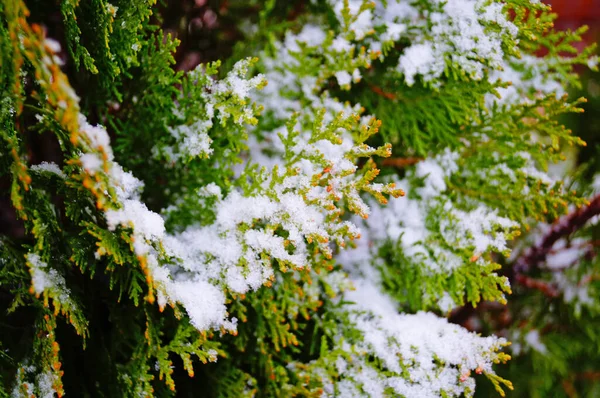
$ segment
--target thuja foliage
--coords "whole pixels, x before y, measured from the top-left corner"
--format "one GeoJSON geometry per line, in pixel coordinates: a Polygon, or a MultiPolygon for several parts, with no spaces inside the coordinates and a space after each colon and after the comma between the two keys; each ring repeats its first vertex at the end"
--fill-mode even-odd
{"type": "Polygon", "coordinates": [[[177,52],[187,47],[166,27],[173,16],[166,1],[36,1],[6,0],[0,4],[1,103],[0,118],[2,209],[6,222],[0,242],[0,370],[0,394],[7,396],[296,396],[449,397],[475,394],[476,380],[503,395],[514,386],[495,369],[510,359],[507,337],[477,334],[447,320],[451,308],[489,303],[506,304],[511,285],[508,256],[514,239],[540,222],[549,222],[588,201],[547,172],[549,165],[564,158],[563,147],[585,145],[557,120],[564,114],[579,113],[584,99],[568,98],[566,89],[579,86],[575,65],[596,66],[592,46],[579,52],[573,47],[585,30],[554,32],[550,8],[533,0],[397,0],[232,1],[215,4],[203,21],[238,42],[219,59],[187,69],[177,52]],[[235,22],[235,26],[216,26],[214,18],[235,22]]]}
{"type": "MultiPolygon", "coordinates": [[[[551,224],[543,223],[531,229],[527,236],[518,243],[514,255],[505,262],[504,267],[513,282],[514,292],[507,306],[499,307],[484,305],[477,310],[460,310],[460,316],[465,324],[479,323],[478,329],[487,333],[507,333],[512,343],[512,359],[509,365],[498,372],[520,387],[518,396],[542,397],[547,396],[567,397],[599,395],[599,377],[598,336],[596,332],[600,322],[598,296],[599,248],[600,181],[597,164],[599,153],[598,136],[594,132],[598,116],[594,111],[598,107],[597,73],[585,73],[583,87],[573,90],[576,94],[589,96],[589,101],[582,106],[587,112],[582,115],[571,115],[562,119],[587,141],[587,146],[569,150],[566,161],[553,171],[562,177],[569,186],[590,201],[579,208],[571,206],[568,214],[551,224]]],[[[490,393],[485,387],[476,391],[483,396],[490,393]]]]}

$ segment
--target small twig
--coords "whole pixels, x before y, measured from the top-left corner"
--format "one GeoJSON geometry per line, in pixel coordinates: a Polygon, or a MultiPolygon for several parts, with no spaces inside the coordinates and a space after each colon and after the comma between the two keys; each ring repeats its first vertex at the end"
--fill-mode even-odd
{"type": "Polygon", "coordinates": [[[590,380],[595,381],[600,380],[600,371],[586,371],[579,373],[575,374],[575,378],[578,379],[590,380]]]}
{"type": "Polygon", "coordinates": [[[573,398],[577,397],[577,392],[573,384],[570,380],[566,379],[565,378],[562,382],[562,386],[565,393],[569,398],[573,398]]]}
{"type": "Polygon", "coordinates": [[[557,297],[559,295],[559,291],[555,286],[548,282],[532,278],[521,274],[517,274],[515,278],[516,282],[528,288],[538,290],[548,297],[553,298],[557,297]]]}
{"type": "Polygon", "coordinates": [[[596,275],[592,274],[585,277],[580,281],[579,280],[578,286],[583,286],[588,284],[594,281],[600,280],[600,275],[596,275]]]}
{"type": "Polygon", "coordinates": [[[417,157],[408,157],[406,158],[388,158],[384,159],[382,165],[390,167],[403,168],[407,166],[413,165],[425,159],[417,157]]]}
{"type": "Polygon", "coordinates": [[[385,98],[390,100],[394,100],[398,98],[397,97],[396,95],[392,93],[386,92],[384,90],[377,86],[373,85],[369,85],[370,89],[375,93],[385,98]]]}

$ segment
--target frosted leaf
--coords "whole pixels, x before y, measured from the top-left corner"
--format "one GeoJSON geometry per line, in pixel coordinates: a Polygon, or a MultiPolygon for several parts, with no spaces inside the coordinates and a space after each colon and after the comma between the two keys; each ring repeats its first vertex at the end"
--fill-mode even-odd
{"type": "Polygon", "coordinates": [[[456,209],[451,210],[452,220],[442,221],[441,228],[443,234],[447,242],[456,244],[463,247],[474,246],[474,254],[478,255],[492,249],[499,252],[507,250],[507,239],[504,233],[518,227],[518,224],[504,217],[497,216],[497,210],[492,210],[482,205],[477,208],[469,212],[467,212],[456,209]]]}
{"type": "MultiPolygon", "coordinates": [[[[349,25],[350,30],[354,32],[357,40],[363,39],[367,34],[373,30],[373,18],[371,10],[366,10],[359,12],[364,1],[358,0],[351,0],[348,2],[350,14],[354,17],[354,21],[349,25]]],[[[344,2],[337,2],[331,1],[332,5],[334,6],[334,10],[339,20],[343,21],[342,13],[344,6],[344,2]]]]}
{"type": "Polygon", "coordinates": [[[50,292],[53,298],[59,301],[61,305],[72,308],[76,308],[75,302],[71,299],[69,290],[66,286],[65,278],[54,269],[48,266],[48,264],[41,260],[40,256],[35,253],[28,253],[27,258],[32,281],[32,288],[36,295],[42,294],[45,292],[50,292]]]}
{"type": "Polygon", "coordinates": [[[56,396],[56,392],[54,388],[55,383],[58,381],[58,375],[50,370],[39,372],[37,368],[31,365],[26,365],[27,361],[17,367],[16,382],[11,393],[11,398],[29,398],[33,396],[41,398],[53,398],[56,396]],[[24,382],[23,385],[17,384],[24,379],[29,380],[33,382],[24,382]],[[24,395],[22,387],[24,387],[26,393],[24,395]]]}
{"type": "MultiPolygon", "coordinates": [[[[411,44],[401,56],[398,65],[398,71],[404,75],[406,83],[410,86],[415,83],[417,76],[421,76],[425,81],[434,81],[435,85],[443,84],[440,80],[447,64],[465,72],[472,79],[479,80],[483,78],[485,70],[501,70],[505,54],[503,46],[506,38],[515,39],[518,33],[515,25],[507,19],[500,3],[492,3],[481,0],[474,1],[468,0],[432,1],[431,4],[412,3],[394,0],[388,1],[374,1],[375,9],[366,8],[360,11],[363,1],[353,0],[348,5],[353,21],[349,27],[355,34],[357,40],[365,40],[373,52],[381,53],[381,42],[398,41],[401,37],[409,40],[411,44]],[[488,25],[493,25],[500,29],[487,29],[488,25]],[[374,32],[381,32],[377,38],[378,33],[374,33],[375,37],[368,35],[374,32]]],[[[331,0],[330,2],[340,23],[344,23],[342,11],[345,3],[331,0]]]]}
{"type": "MultiPolygon", "coordinates": [[[[212,153],[210,132],[214,124],[213,118],[217,118],[222,125],[233,116],[232,111],[238,111],[233,123],[240,126],[246,123],[255,124],[255,110],[251,102],[247,100],[252,92],[261,89],[266,83],[264,76],[260,74],[250,78],[246,76],[253,62],[251,59],[244,59],[236,63],[224,79],[216,81],[205,75],[204,66],[200,65],[188,74],[187,79],[195,85],[194,90],[200,91],[202,111],[198,113],[189,113],[185,108],[177,107],[172,110],[179,120],[173,125],[168,125],[168,131],[176,143],[169,145],[160,144],[153,148],[154,155],[158,157],[162,156],[173,162],[196,157],[209,157],[212,153]]],[[[181,101],[186,100],[185,93],[181,92],[181,101]]]]}
{"type": "Polygon", "coordinates": [[[47,273],[46,268],[49,266],[40,259],[39,255],[32,253],[27,255],[27,260],[30,266],[32,277],[32,284],[36,294],[40,294],[45,290],[52,287],[59,286],[59,285],[64,287],[64,280],[54,269],[49,269],[47,273]]]}
{"type": "Polygon", "coordinates": [[[490,82],[494,82],[499,79],[504,82],[510,82],[509,86],[505,88],[498,88],[499,98],[490,93],[486,95],[486,104],[489,108],[495,103],[509,105],[527,103],[531,94],[536,93],[537,96],[541,94],[548,95],[555,94],[558,98],[565,94],[563,77],[552,69],[553,67],[548,61],[538,57],[527,55],[522,55],[521,58],[512,57],[502,62],[502,69],[495,70],[491,73],[489,78],[490,82]]]}

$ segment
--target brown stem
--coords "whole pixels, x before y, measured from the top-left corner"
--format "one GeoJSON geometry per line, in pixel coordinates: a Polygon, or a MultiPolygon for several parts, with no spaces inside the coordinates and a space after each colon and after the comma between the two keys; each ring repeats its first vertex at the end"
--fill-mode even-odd
{"type": "Polygon", "coordinates": [[[384,159],[382,165],[390,167],[403,168],[407,166],[413,165],[425,159],[417,157],[408,157],[406,158],[388,158],[384,159]]]}
{"type": "Polygon", "coordinates": [[[600,214],[600,194],[592,199],[589,204],[557,220],[539,243],[527,249],[514,263],[515,274],[526,273],[529,269],[537,267],[546,260],[547,256],[551,253],[552,248],[556,242],[562,238],[570,235],[581,228],[593,217],[600,214]]]}
{"type": "Polygon", "coordinates": [[[600,371],[587,371],[575,374],[575,378],[578,379],[590,380],[595,381],[600,380],[600,371]]]}
{"type": "Polygon", "coordinates": [[[377,86],[373,85],[369,85],[370,89],[375,93],[385,98],[390,100],[394,100],[398,98],[397,97],[395,94],[388,92],[385,91],[381,88],[377,86]]]}
{"type": "Polygon", "coordinates": [[[545,295],[551,298],[556,298],[559,294],[557,288],[548,282],[532,278],[521,274],[517,274],[515,278],[516,282],[526,287],[531,289],[535,289],[541,291],[545,295]]]}

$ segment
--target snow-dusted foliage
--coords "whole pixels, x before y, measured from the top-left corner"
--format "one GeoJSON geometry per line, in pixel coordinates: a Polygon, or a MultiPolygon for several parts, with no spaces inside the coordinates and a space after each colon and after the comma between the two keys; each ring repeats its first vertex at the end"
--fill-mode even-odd
{"type": "MultiPolygon", "coordinates": [[[[11,311],[29,303],[37,311],[32,349],[15,358],[13,396],[64,394],[61,345],[69,335],[55,325],[63,316],[109,369],[91,380],[109,396],[166,396],[176,390],[179,364],[214,396],[453,397],[474,395],[476,374],[484,374],[500,394],[512,384],[496,374],[495,364],[507,362],[506,338],[476,334],[446,319],[451,309],[488,300],[505,304],[511,290],[508,273],[499,274],[500,264],[510,253],[511,241],[535,219],[555,217],[571,203],[584,203],[545,172],[548,162],[560,159],[560,145],[582,143],[552,118],[579,108],[561,95],[574,78],[570,68],[577,63],[588,63],[589,49],[568,60],[552,50],[547,58],[536,58],[537,46],[570,45],[577,35],[553,36],[546,7],[532,0],[314,1],[299,9],[269,1],[243,23],[248,47],[236,46],[233,62],[200,65],[187,72],[174,71],[176,40],[156,31],[149,7],[134,2],[92,10],[70,1],[61,3],[69,53],[26,18],[29,14],[22,0],[2,8],[2,49],[12,48],[2,109],[2,144],[9,154],[0,158],[12,179],[11,201],[29,239],[18,243],[2,239],[0,248],[14,287],[11,311]],[[24,123],[55,136],[61,156],[32,163],[17,133],[24,123]],[[103,21],[95,34],[87,30],[97,21],[103,21]],[[97,333],[105,324],[110,338],[97,333]]],[[[89,391],[88,381],[66,376],[66,391],[89,391]]],[[[590,300],[558,278],[565,300],[590,300]]],[[[69,370],[88,357],[68,347],[69,370]]],[[[544,347],[533,330],[523,338],[540,351],[544,347]]]]}
{"type": "Polygon", "coordinates": [[[353,341],[352,337],[343,335],[349,331],[341,331],[334,349],[341,351],[334,364],[339,380],[330,379],[325,386],[326,396],[383,396],[387,394],[416,397],[435,397],[443,395],[458,396],[471,394],[475,388],[475,380],[471,377],[472,373],[494,375],[493,364],[507,359],[508,355],[496,352],[507,344],[506,340],[493,337],[482,338],[431,313],[399,314],[395,304],[374,282],[358,278],[354,282],[355,289],[344,296],[355,304],[350,307],[352,327],[362,335],[360,341],[353,341]],[[387,371],[384,377],[381,370],[387,371]]]}

